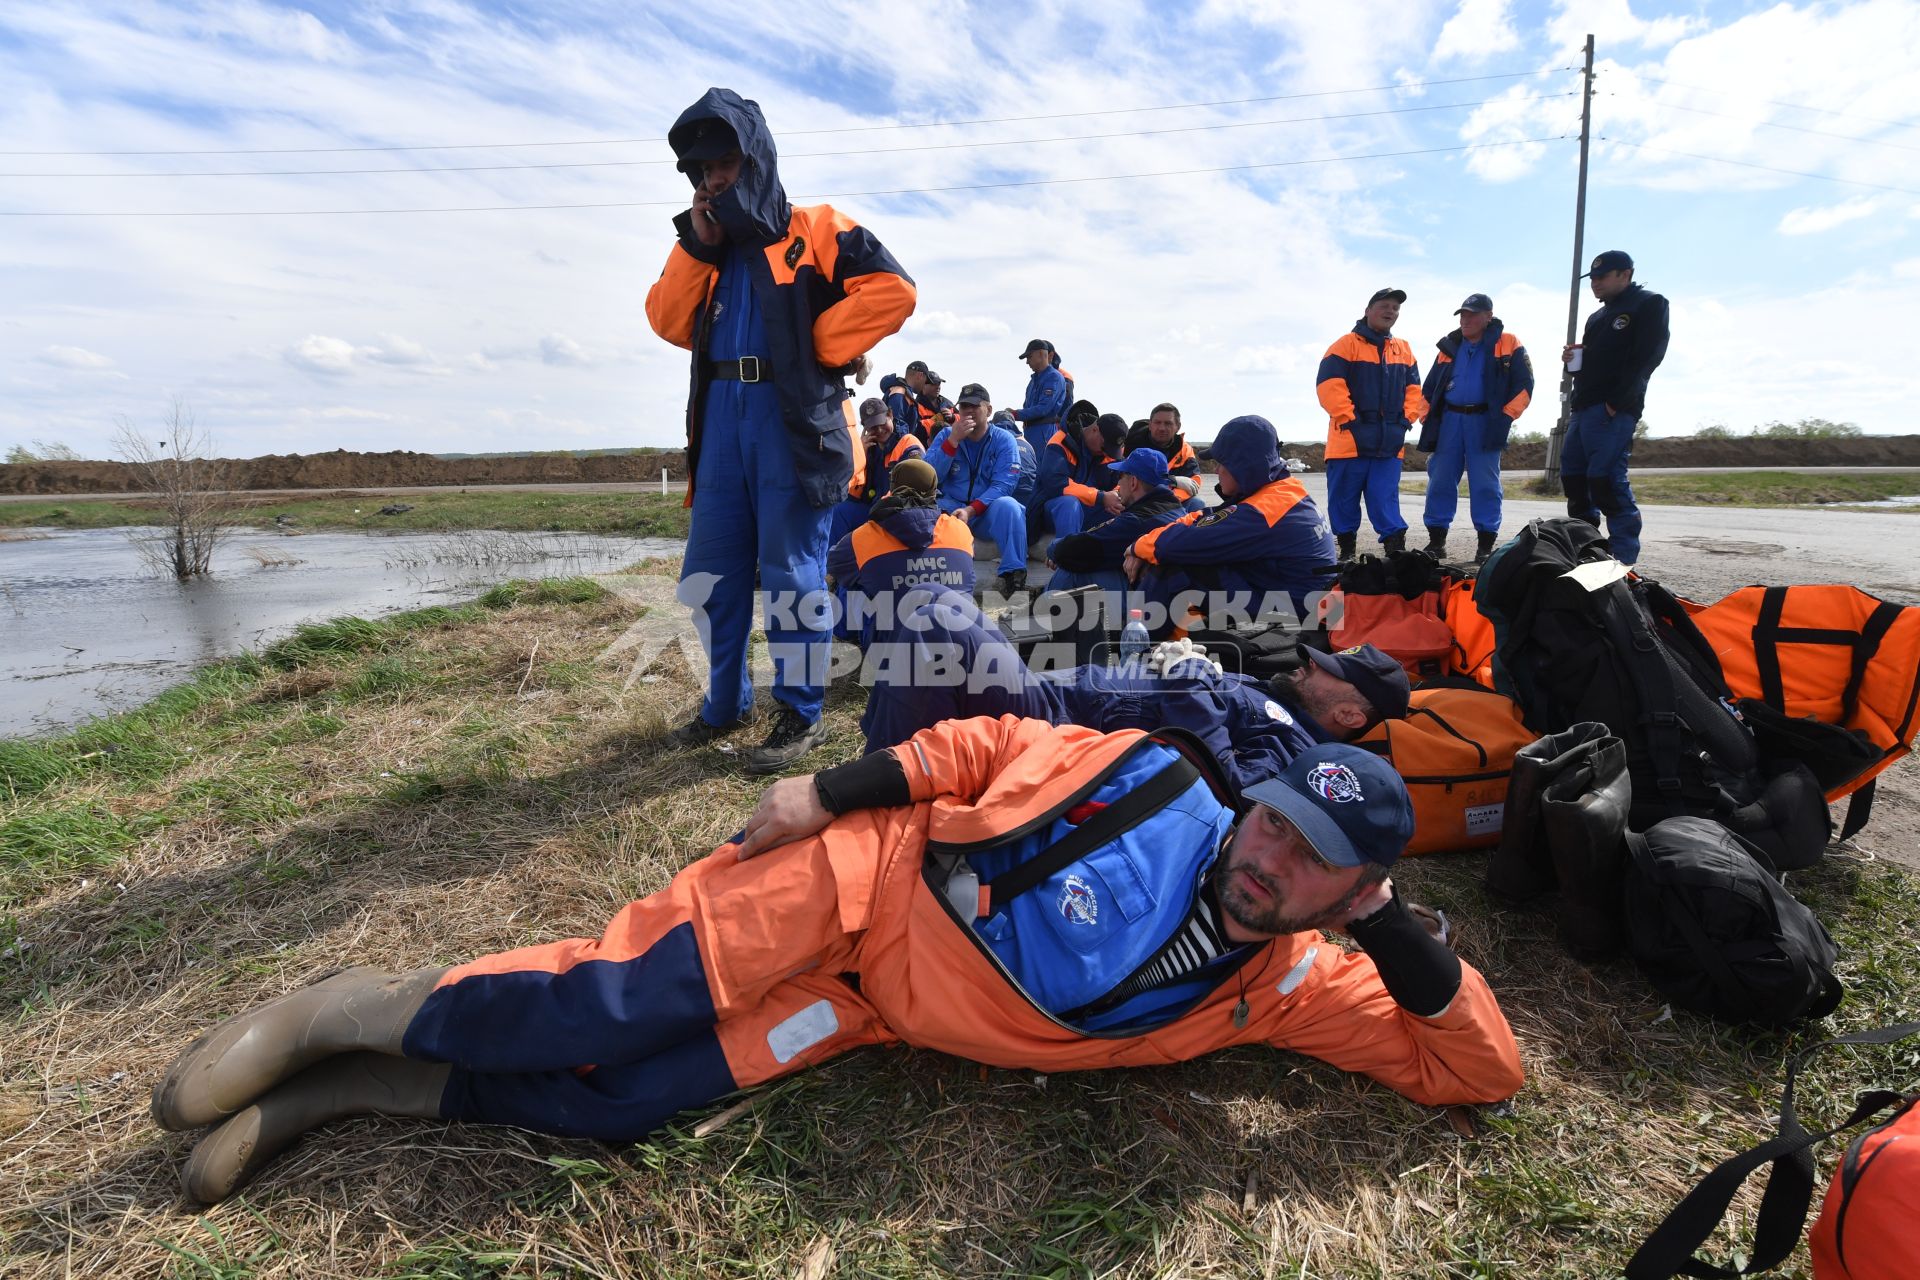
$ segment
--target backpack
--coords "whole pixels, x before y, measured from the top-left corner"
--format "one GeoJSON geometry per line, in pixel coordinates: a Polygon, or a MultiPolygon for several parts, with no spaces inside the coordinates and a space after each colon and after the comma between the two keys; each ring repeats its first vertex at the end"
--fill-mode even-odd
{"type": "Polygon", "coordinates": [[[1515,753],[1534,739],[1511,699],[1483,689],[1440,687],[1414,689],[1406,718],[1380,722],[1352,744],[1384,757],[1405,780],[1415,816],[1414,834],[1405,852],[1410,855],[1488,847],[1500,841],[1510,772],[1515,753]]]}
{"type": "Polygon", "coordinates": [[[1651,579],[1636,577],[1611,557],[1601,532],[1581,520],[1537,519],[1481,567],[1474,594],[1475,607],[1494,625],[1494,687],[1518,700],[1530,725],[1544,735],[1587,720],[1604,723],[1626,743],[1633,795],[1630,825],[1638,831],[1675,815],[1714,817],[1763,846],[1776,865],[1788,868],[1809,865],[1822,854],[1832,827],[1818,783],[1802,763],[1787,760],[1764,767],[1754,736],[1735,708],[1714,653],[1678,599],[1651,579]]]}
{"type": "Polygon", "coordinates": [[[1760,848],[1716,822],[1695,816],[1665,819],[1643,834],[1628,833],[1624,918],[1629,951],[1651,985],[1675,1006],[1731,1023],[1782,1026],[1825,1015],[1838,1006],[1844,990],[1832,971],[1837,955],[1832,939],[1811,912],[1786,891],[1760,848]]]}
{"type": "Polygon", "coordinates": [[[1920,1273],[1920,1235],[1912,1225],[1920,1213],[1920,1095],[1878,1090],[1862,1094],[1852,1115],[1831,1129],[1808,1135],[1793,1106],[1795,1078],[1806,1057],[1830,1045],[1886,1044],[1920,1033],[1918,1022],[1837,1037],[1800,1052],[1787,1067],[1777,1136],[1720,1164],[1704,1177],[1647,1238],[1625,1267],[1626,1280],[1666,1280],[1673,1275],[1735,1277],[1769,1270],[1784,1261],[1798,1240],[1811,1205],[1814,1171],[1811,1146],[1892,1108],[1889,1118],[1853,1139],[1835,1172],[1809,1240],[1814,1280],[1909,1280],[1920,1273]],[[1757,1218],[1751,1261],[1736,1271],[1701,1261],[1693,1254],[1723,1219],[1738,1188],[1764,1164],[1772,1164],[1757,1218]]]}

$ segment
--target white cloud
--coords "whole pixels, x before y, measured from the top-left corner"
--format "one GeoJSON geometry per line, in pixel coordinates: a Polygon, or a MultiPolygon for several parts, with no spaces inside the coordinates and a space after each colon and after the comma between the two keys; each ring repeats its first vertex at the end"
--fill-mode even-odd
{"type": "Polygon", "coordinates": [[[309,373],[326,377],[339,377],[351,372],[355,349],[351,344],[341,339],[323,335],[313,334],[281,353],[286,362],[309,373]]]}
{"type": "Polygon", "coordinates": [[[1434,61],[1457,58],[1473,61],[1482,60],[1493,54],[1510,52],[1520,47],[1520,37],[1512,24],[1509,11],[1510,0],[1462,0],[1460,7],[1441,29],[1433,51],[1434,61]]]}
{"type": "Polygon", "coordinates": [[[369,360],[385,364],[400,366],[433,365],[435,361],[433,355],[421,344],[397,335],[379,334],[377,344],[361,348],[358,353],[369,360]]]}
{"type": "Polygon", "coordinates": [[[43,349],[38,358],[43,363],[69,369],[84,370],[101,370],[111,368],[115,362],[109,357],[81,347],[62,345],[51,345],[43,349]]]}
{"type": "Polygon", "coordinates": [[[1007,322],[992,315],[978,315],[962,316],[951,311],[935,311],[924,313],[918,312],[907,321],[902,331],[906,335],[918,338],[941,339],[1007,338],[1011,336],[1011,327],[1007,322]]]}
{"type": "Polygon", "coordinates": [[[542,362],[551,366],[579,367],[591,364],[590,358],[581,344],[566,334],[555,332],[543,336],[539,344],[539,351],[542,362]]]}
{"type": "Polygon", "coordinates": [[[1782,217],[1777,229],[1782,235],[1803,235],[1823,232],[1848,223],[1872,216],[1879,208],[1878,198],[1863,197],[1849,200],[1836,205],[1799,207],[1791,210],[1782,217]]]}
{"type": "Polygon", "coordinates": [[[1595,36],[1597,50],[1611,51],[1623,44],[1634,44],[1652,48],[1667,46],[1708,27],[1707,19],[1674,15],[1646,20],[1634,14],[1629,0],[1557,0],[1556,12],[1549,24],[1549,35],[1555,45],[1563,49],[1580,48],[1588,32],[1595,36]]]}

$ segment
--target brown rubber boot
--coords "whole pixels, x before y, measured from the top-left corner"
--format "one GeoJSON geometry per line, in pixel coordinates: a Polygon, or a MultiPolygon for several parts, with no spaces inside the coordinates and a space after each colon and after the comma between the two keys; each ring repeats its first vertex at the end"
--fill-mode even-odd
{"type": "Polygon", "coordinates": [[[315,1127],[349,1116],[371,1114],[437,1119],[451,1067],[368,1051],[334,1056],[302,1072],[262,1096],[207,1135],[195,1147],[182,1170],[182,1188],[190,1199],[209,1205],[224,1200],[302,1135],[315,1127]]]}
{"type": "Polygon", "coordinates": [[[445,971],[436,968],[396,976],[365,967],[353,968],[225,1021],[179,1055],[153,1093],[151,1115],[160,1128],[178,1131],[215,1123],[243,1108],[284,1079],[327,1056],[364,1048],[398,1056],[405,1029],[445,971]]]}

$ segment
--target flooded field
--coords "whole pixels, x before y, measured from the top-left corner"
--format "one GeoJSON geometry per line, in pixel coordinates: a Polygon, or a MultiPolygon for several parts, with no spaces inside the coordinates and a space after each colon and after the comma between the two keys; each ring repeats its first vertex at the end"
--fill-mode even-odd
{"type": "Polygon", "coordinates": [[[604,573],[650,556],[679,554],[677,541],[572,534],[475,532],[389,535],[240,531],[220,546],[212,577],[184,585],[156,575],[146,566],[131,536],[151,536],[151,530],[23,530],[0,542],[0,737],[33,734],[66,727],[92,716],[132,708],[210,661],[271,643],[302,623],[349,615],[367,616],[462,599],[506,578],[604,573]]]}

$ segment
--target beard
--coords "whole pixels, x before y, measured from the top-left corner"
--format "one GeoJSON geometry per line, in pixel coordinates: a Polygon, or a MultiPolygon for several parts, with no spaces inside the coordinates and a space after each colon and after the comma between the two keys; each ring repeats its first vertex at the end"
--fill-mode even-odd
{"type": "Polygon", "coordinates": [[[1268,683],[1268,688],[1274,699],[1285,709],[1299,718],[1303,717],[1317,724],[1324,724],[1324,714],[1329,708],[1324,705],[1316,705],[1318,700],[1310,699],[1302,688],[1298,678],[1306,669],[1302,667],[1293,672],[1274,677],[1268,683]]]}
{"type": "Polygon", "coordinates": [[[1235,865],[1230,850],[1217,874],[1216,897],[1223,912],[1244,928],[1268,936],[1279,936],[1311,930],[1340,927],[1351,908],[1372,886],[1364,881],[1354,886],[1331,906],[1311,914],[1299,914],[1291,910],[1279,886],[1253,868],[1235,865]],[[1236,873],[1243,873],[1257,882],[1270,896],[1264,901],[1256,898],[1239,883],[1236,873]]]}

